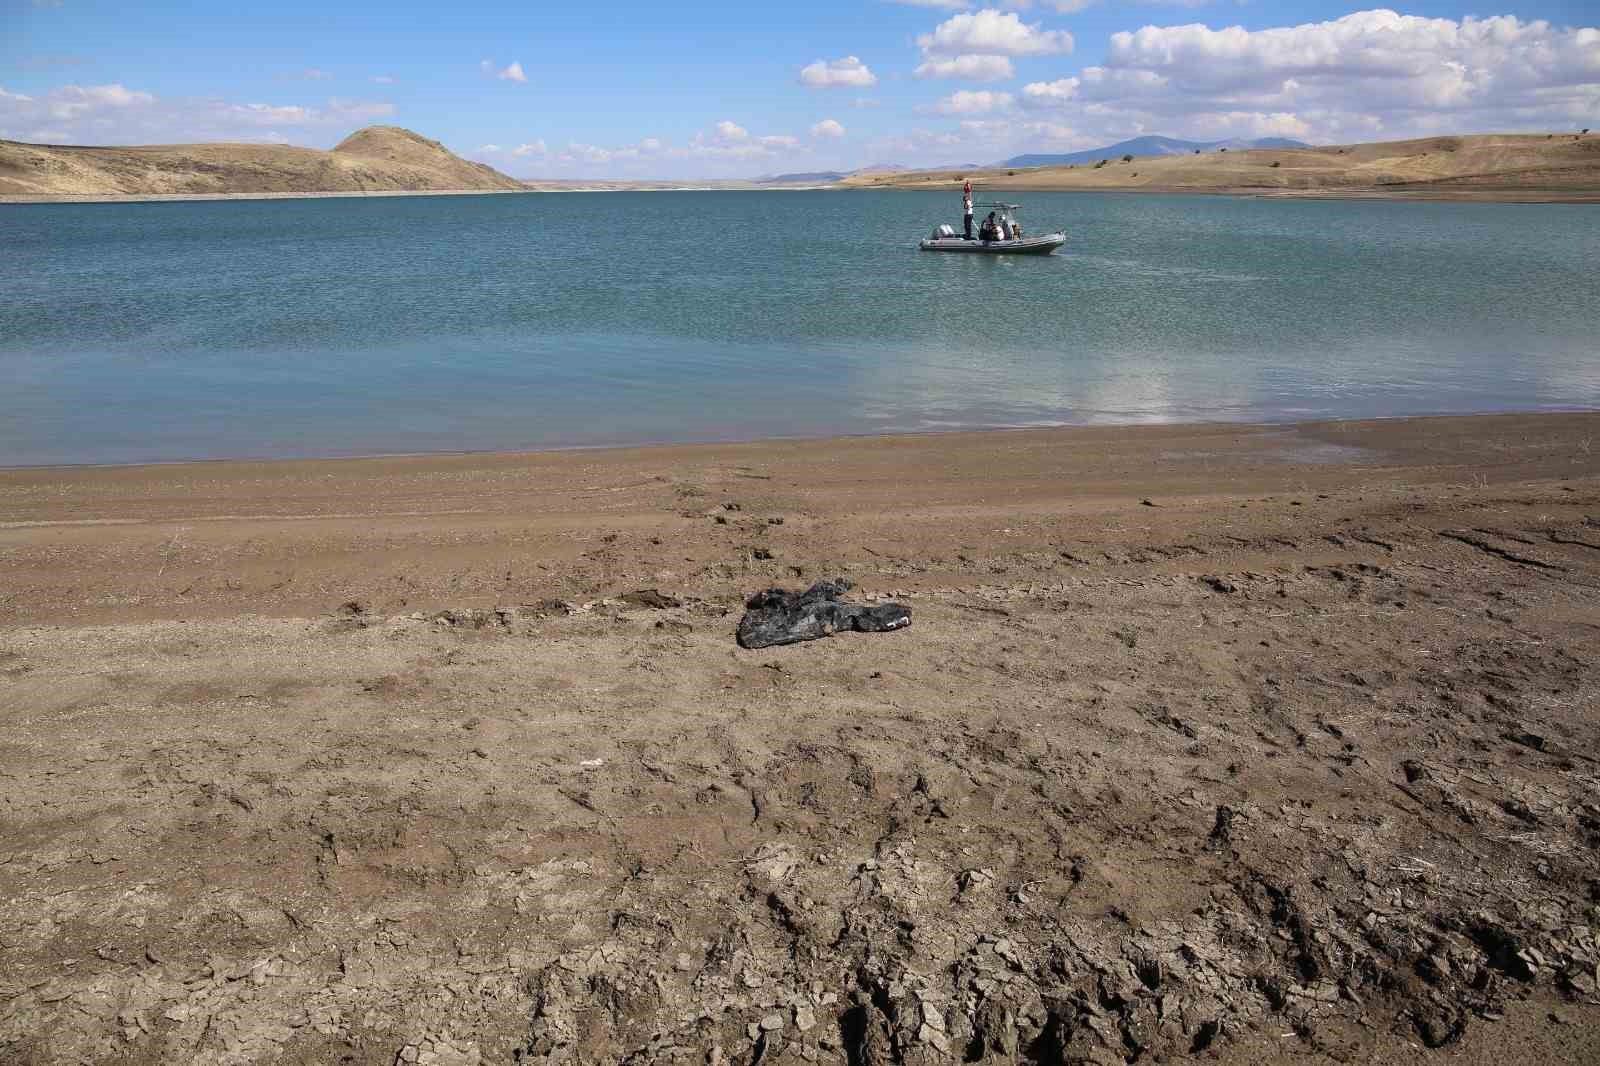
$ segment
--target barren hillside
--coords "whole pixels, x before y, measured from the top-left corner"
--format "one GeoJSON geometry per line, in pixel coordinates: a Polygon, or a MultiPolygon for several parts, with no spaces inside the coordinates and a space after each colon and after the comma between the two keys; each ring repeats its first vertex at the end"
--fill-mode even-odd
{"type": "Polygon", "coordinates": [[[1281,195],[1430,196],[1454,198],[1600,200],[1600,134],[1470,135],[1304,149],[1267,149],[1111,159],[1104,164],[998,170],[863,173],[844,180],[847,186],[912,188],[953,187],[964,177],[991,188],[1103,191],[1239,191],[1281,195]]]}
{"type": "Polygon", "coordinates": [[[486,166],[458,158],[441,144],[399,127],[377,126],[359,130],[329,152],[285,145],[232,143],[118,147],[59,147],[0,141],[0,195],[155,195],[188,194],[520,190],[521,183],[486,166]]]}

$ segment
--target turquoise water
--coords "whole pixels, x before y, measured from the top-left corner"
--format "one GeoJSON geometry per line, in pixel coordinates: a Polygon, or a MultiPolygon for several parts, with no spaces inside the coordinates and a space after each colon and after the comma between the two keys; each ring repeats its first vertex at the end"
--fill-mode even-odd
{"type": "Polygon", "coordinates": [[[0,465],[508,449],[1063,424],[1292,419],[1600,407],[1600,208],[1033,193],[1022,197],[1031,231],[1065,226],[1070,243],[1054,258],[921,254],[915,241],[960,210],[956,193],[852,192],[574,194],[0,207],[0,465]]]}

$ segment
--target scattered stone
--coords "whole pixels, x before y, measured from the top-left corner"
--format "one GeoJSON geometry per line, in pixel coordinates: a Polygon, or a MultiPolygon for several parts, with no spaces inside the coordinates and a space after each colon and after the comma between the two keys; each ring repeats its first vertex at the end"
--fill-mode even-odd
{"type": "Polygon", "coordinates": [[[1237,592],[1237,587],[1225,578],[1220,576],[1202,576],[1202,582],[1217,592],[1224,594],[1233,594],[1237,592]]]}
{"type": "Polygon", "coordinates": [[[649,609],[668,609],[682,606],[681,601],[674,597],[662,593],[655,589],[645,589],[625,593],[619,597],[622,603],[632,606],[649,609]]]}

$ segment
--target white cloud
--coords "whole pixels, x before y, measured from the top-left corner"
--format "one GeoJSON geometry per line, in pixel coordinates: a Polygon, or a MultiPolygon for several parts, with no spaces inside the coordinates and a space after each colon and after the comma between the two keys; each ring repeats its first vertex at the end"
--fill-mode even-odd
{"type": "Polygon", "coordinates": [[[825,138],[836,139],[844,136],[846,131],[844,126],[835,119],[828,118],[820,121],[812,126],[810,130],[811,134],[814,138],[825,138]]]}
{"type": "Polygon", "coordinates": [[[1070,113],[1087,128],[1118,136],[1147,131],[1201,137],[1280,135],[1325,142],[1400,138],[1448,132],[1561,128],[1590,124],[1600,105],[1600,28],[1564,28],[1508,16],[1454,20],[1415,17],[1379,8],[1323,22],[1256,30],[1189,25],[1145,28],[1112,35],[1105,65],[1082,69],[1074,76],[1024,85],[1018,101],[1026,108],[1070,113]]]}
{"type": "Polygon", "coordinates": [[[748,131],[744,128],[731,121],[725,120],[716,123],[713,129],[713,138],[720,143],[729,144],[741,143],[749,139],[748,131]]]}
{"type": "Polygon", "coordinates": [[[962,116],[987,114],[1010,109],[1014,101],[1011,93],[983,90],[975,91],[961,90],[943,99],[933,106],[932,111],[941,114],[962,116]]]}
{"type": "Polygon", "coordinates": [[[545,155],[548,151],[546,143],[541,139],[519,145],[511,151],[511,154],[518,157],[539,156],[545,155]]]}
{"type": "Polygon", "coordinates": [[[1065,31],[1042,30],[1038,24],[1025,24],[1016,14],[985,9],[980,11],[955,15],[935,28],[933,32],[919,36],[917,42],[926,56],[983,55],[1031,56],[1070,53],[1074,46],[1072,35],[1065,31]]]}
{"type": "Polygon", "coordinates": [[[503,68],[498,68],[495,62],[489,59],[485,59],[480,62],[480,69],[484,74],[498,79],[524,83],[528,80],[522,66],[519,61],[515,61],[503,68]]]}
{"type": "Polygon", "coordinates": [[[818,60],[802,68],[799,73],[799,81],[810,88],[869,87],[877,83],[877,78],[857,56],[851,55],[835,60],[818,60]]]}
{"type": "Polygon", "coordinates": [[[1073,77],[1050,82],[1029,83],[1023,87],[1023,99],[1026,106],[1043,107],[1057,106],[1074,99],[1081,84],[1079,78],[1073,77]]]}
{"type": "Polygon", "coordinates": [[[1003,55],[959,55],[951,57],[930,57],[917,67],[914,72],[916,77],[926,79],[930,78],[990,82],[1012,78],[1015,72],[1010,59],[1003,55]]]}
{"type": "Polygon", "coordinates": [[[343,131],[395,113],[392,104],[332,98],[322,107],[233,102],[214,98],[164,98],[116,84],[93,86],[65,85],[33,97],[0,91],[0,138],[94,144],[139,144],[188,141],[281,139],[280,129],[343,131]]]}

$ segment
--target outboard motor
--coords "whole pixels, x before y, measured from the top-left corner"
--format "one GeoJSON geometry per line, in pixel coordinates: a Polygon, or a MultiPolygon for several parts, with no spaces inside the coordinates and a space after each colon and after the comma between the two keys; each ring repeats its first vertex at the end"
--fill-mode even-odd
{"type": "Polygon", "coordinates": [[[941,239],[952,238],[956,236],[955,230],[949,224],[940,224],[935,230],[933,234],[933,239],[941,239]]]}

